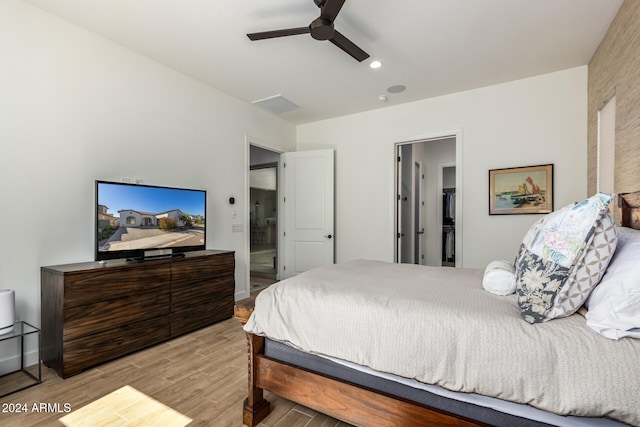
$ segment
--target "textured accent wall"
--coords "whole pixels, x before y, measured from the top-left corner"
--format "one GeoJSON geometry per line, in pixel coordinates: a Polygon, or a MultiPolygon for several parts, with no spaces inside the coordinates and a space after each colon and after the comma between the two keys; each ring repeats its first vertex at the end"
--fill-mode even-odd
{"type": "Polygon", "coordinates": [[[617,193],[636,191],[640,190],[640,0],[625,0],[602,42],[590,62],[588,69],[588,194],[594,194],[596,189],[597,153],[597,112],[615,93],[617,106],[616,110],[615,189],[617,193]]]}

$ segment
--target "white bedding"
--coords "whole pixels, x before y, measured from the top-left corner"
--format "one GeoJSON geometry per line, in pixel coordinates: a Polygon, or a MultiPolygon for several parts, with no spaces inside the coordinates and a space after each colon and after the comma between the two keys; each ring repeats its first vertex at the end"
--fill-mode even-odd
{"type": "Polygon", "coordinates": [[[640,425],[640,402],[638,390],[640,383],[640,341],[628,339],[611,341],[595,333],[586,326],[584,318],[579,315],[532,325],[522,319],[514,296],[501,297],[482,290],[482,270],[441,268],[370,261],[353,261],[309,271],[271,286],[257,297],[255,309],[244,330],[287,343],[304,351],[340,359],[428,384],[434,384],[449,390],[480,394],[529,405],[558,414],[591,417],[608,417],[634,425],[640,425]]]}

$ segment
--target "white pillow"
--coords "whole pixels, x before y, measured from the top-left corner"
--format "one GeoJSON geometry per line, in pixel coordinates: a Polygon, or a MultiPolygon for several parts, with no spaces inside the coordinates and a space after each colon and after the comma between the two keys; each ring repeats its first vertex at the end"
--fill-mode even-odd
{"type": "Polygon", "coordinates": [[[616,250],[607,270],[600,283],[592,292],[586,303],[588,310],[586,315],[587,325],[607,338],[618,339],[627,336],[640,339],[640,231],[624,227],[618,227],[618,244],[616,250]]]}
{"type": "Polygon", "coordinates": [[[482,282],[484,290],[497,295],[509,295],[514,293],[516,288],[515,279],[515,267],[507,261],[503,260],[493,261],[486,266],[482,282]]]}

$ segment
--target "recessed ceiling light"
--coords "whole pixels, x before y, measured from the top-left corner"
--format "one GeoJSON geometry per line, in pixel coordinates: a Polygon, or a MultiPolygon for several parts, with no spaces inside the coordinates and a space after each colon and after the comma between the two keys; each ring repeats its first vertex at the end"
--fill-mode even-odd
{"type": "Polygon", "coordinates": [[[392,93],[398,93],[402,92],[406,90],[406,86],[402,85],[396,85],[389,87],[387,90],[387,92],[392,93]]]}
{"type": "Polygon", "coordinates": [[[369,66],[373,69],[377,69],[381,67],[383,65],[381,61],[377,60],[375,60],[371,62],[369,66]]]}

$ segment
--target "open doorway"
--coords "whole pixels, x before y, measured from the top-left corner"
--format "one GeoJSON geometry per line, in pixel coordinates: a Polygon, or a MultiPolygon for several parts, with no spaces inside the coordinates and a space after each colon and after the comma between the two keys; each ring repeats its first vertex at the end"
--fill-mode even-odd
{"type": "Polygon", "coordinates": [[[395,189],[396,211],[396,226],[395,263],[410,263],[433,266],[461,266],[461,250],[460,207],[456,200],[460,193],[461,171],[457,164],[460,160],[459,151],[459,135],[454,134],[440,137],[428,138],[396,144],[396,184],[395,189]]]}
{"type": "Polygon", "coordinates": [[[250,144],[249,198],[249,221],[250,261],[250,292],[258,291],[275,282],[277,278],[278,252],[278,163],[281,154],[250,144]]]}

